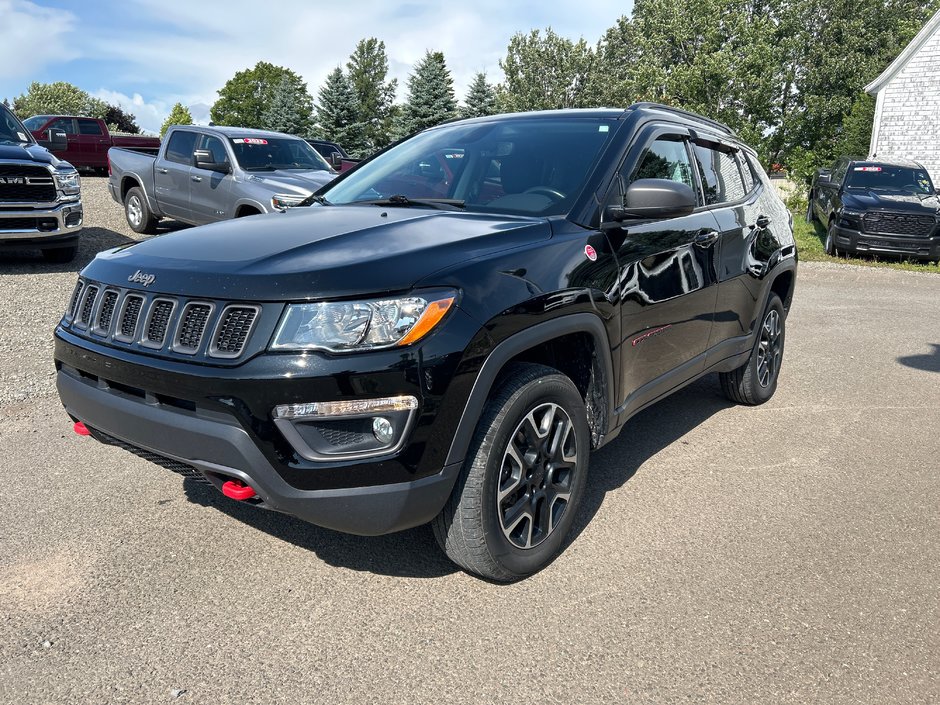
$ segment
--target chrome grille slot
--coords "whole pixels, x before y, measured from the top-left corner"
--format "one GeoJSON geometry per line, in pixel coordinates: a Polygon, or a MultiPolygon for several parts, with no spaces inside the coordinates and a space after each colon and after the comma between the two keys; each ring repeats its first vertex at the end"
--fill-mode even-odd
{"type": "Polygon", "coordinates": [[[93,284],[86,287],[82,300],[81,306],[76,324],[82,327],[87,327],[91,320],[93,311],[99,288],[93,284]]]}
{"type": "Polygon", "coordinates": [[[119,328],[114,335],[115,339],[125,342],[132,342],[135,338],[141,311],[144,301],[144,297],[136,294],[128,294],[125,298],[121,310],[119,328]]]}
{"type": "Polygon", "coordinates": [[[96,317],[95,324],[92,329],[95,334],[105,336],[109,333],[115,309],[118,299],[118,292],[111,290],[105,290],[99,311],[96,317]]]}
{"type": "Polygon", "coordinates": [[[230,305],[224,309],[220,317],[209,353],[212,357],[229,358],[238,357],[244,348],[260,309],[256,306],[242,305],[230,305]]]}
{"type": "Polygon", "coordinates": [[[174,351],[190,354],[197,352],[202,341],[205,330],[213,309],[212,304],[199,302],[189,302],[183,309],[178,326],[173,347],[174,351]]]}
{"type": "Polygon", "coordinates": [[[141,343],[144,347],[159,348],[163,346],[170,321],[176,305],[174,300],[159,298],[152,301],[145,325],[141,343]]]}

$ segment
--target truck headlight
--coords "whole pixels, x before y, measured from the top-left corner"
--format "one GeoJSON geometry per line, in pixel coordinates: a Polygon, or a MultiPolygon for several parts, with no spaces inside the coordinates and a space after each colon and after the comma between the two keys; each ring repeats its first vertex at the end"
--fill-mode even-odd
{"type": "Polygon", "coordinates": [[[279,210],[284,210],[298,205],[306,199],[306,196],[294,195],[274,195],[271,199],[271,204],[274,209],[279,210]]]}
{"type": "Polygon", "coordinates": [[[54,176],[57,189],[65,195],[79,195],[81,186],[80,177],[77,171],[71,171],[73,172],[57,173],[54,176]]]}
{"type": "Polygon", "coordinates": [[[354,301],[290,304],[286,309],[270,347],[274,350],[321,350],[340,352],[408,345],[421,339],[438,325],[456,300],[456,291],[438,291],[404,297],[354,301]]]}

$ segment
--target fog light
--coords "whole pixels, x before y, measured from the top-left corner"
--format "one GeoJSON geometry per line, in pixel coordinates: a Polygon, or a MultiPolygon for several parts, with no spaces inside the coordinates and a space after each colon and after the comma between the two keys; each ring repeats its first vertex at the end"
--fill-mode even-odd
{"type": "Polygon", "coordinates": [[[387,418],[381,417],[374,417],[372,425],[373,434],[377,440],[384,445],[390,444],[394,437],[394,428],[392,424],[387,418]]]}

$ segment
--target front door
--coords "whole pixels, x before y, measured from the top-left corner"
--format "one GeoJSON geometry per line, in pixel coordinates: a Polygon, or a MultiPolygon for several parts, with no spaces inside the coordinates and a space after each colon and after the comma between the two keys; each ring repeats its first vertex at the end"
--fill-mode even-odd
{"type": "MultiPolygon", "coordinates": [[[[705,362],[704,355],[712,329],[717,293],[717,250],[720,242],[717,222],[710,210],[699,209],[683,217],[633,223],[626,221],[622,232],[611,235],[617,241],[623,338],[622,345],[623,385],[621,411],[636,408],[703,371],[705,362]]],[[[678,128],[674,131],[654,130],[629,153],[620,174],[625,185],[642,178],[667,179],[684,183],[699,192],[687,136],[678,128]]]]}
{"type": "Polygon", "coordinates": [[[154,165],[155,196],[161,211],[164,215],[188,222],[193,222],[190,191],[193,154],[198,134],[193,131],[176,129],[171,134],[164,150],[158,157],[154,165]]]}
{"type": "MultiPolygon", "coordinates": [[[[231,174],[201,168],[193,166],[191,173],[190,197],[193,221],[199,224],[209,223],[233,217],[233,199],[230,194],[233,181],[231,174]]],[[[202,134],[199,139],[197,149],[210,151],[216,163],[231,163],[230,159],[224,144],[218,137],[202,134]]]]}

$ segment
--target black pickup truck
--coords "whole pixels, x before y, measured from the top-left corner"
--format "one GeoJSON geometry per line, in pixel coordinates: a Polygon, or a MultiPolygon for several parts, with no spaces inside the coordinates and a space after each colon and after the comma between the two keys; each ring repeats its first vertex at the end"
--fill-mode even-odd
{"type": "Polygon", "coordinates": [[[921,164],[906,160],[868,161],[842,157],[829,168],[818,171],[810,189],[807,222],[818,220],[827,228],[825,247],[826,254],[853,253],[868,253],[910,257],[923,260],[940,261],[940,199],[927,171],[921,164]]]}
{"type": "Polygon", "coordinates": [[[719,123],[661,105],[637,104],[625,110],[576,110],[496,116],[456,122],[426,130],[388,149],[320,189],[304,207],[174,233],[100,254],[83,270],[54,338],[58,391],[78,433],[117,445],[243,502],[295,515],[321,526],[370,536],[430,523],[446,555],[465,569],[500,582],[518,579],[541,569],[562,550],[589,478],[589,452],[613,440],[633,414],[708,373],[718,373],[727,396],[746,405],[768,401],[777,386],[797,265],[791,219],[750,149],[719,123]]]}

